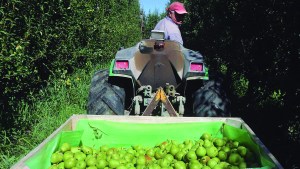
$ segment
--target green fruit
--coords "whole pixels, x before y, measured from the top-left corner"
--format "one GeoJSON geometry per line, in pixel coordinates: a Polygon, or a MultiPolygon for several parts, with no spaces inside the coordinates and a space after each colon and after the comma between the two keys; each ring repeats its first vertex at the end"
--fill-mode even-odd
{"type": "Polygon", "coordinates": [[[64,167],[67,169],[72,168],[76,166],[76,159],[72,157],[73,158],[70,158],[65,161],[64,162],[64,167]]]}
{"type": "Polygon", "coordinates": [[[117,169],[127,169],[127,167],[123,165],[121,165],[116,168],[117,169]]]}
{"type": "Polygon", "coordinates": [[[190,150],[196,151],[199,146],[199,144],[194,144],[191,148],[190,150]]]}
{"type": "Polygon", "coordinates": [[[145,165],[146,163],[146,159],[144,155],[139,155],[137,158],[136,164],[139,165],[145,165]]]}
{"type": "Polygon", "coordinates": [[[239,169],[239,167],[234,165],[230,165],[229,167],[228,165],[228,169],[239,169]]]}
{"type": "Polygon", "coordinates": [[[96,167],[100,169],[104,169],[107,165],[108,167],[108,162],[104,159],[99,159],[96,164],[96,167]]]}
{"type": "Polygon", "coordinates": [[[102,159],[106,159],[107,157],[106,153],[105,152],[101,152],[101,150],[97,156],[97,160],[102,159]]]}
{"type": "Polygon", "coordinates": [[[148,168],[146,169],[161,169],[161,166],[157,164],[151,164],[147,166],[148,168]]]}
{"type": "Polygon", "coordinates": [[[227,158],[227,153],[225,151],[221,150],[218,152],[218,157],[221,161],[225,161],[227,158]]]}
{"type": "Polygon", "coordinates": [[[237,149],[238,153],[242,156],[244,156],[242,157],[246,156],[247,152],[247,148],[243,146],[239,146],[237,149]]]}
{"type": "Polygon", "coordinates": [[[154,157],[155,153],[154,149],[152,148],[151,148],[147,150],[146,153],[148,156],[154,157]]]}
{"type": "Polygon", "coordinates": [[[71,145],[68,143],[63,143],[60,148],[61,151],[64,152],[72,150],[71,149],[71,145]]]}
{"type": "Polygon", "coordinates": [[[211,138],[211,134],[209,133],[203,133],[201,137],[200,138],[204,140],[210,140],[211,138]]]}
{"type": "Polygon", "coordinates": [[[111,159],[120,160],[120,155],[117,153],[115,153],[111,155],[111,159]]]}
{"type": "Polygon", "coordinates": [[[184,148],[186,146],[182,143],[181,143],[177,145],[179,146],[178,147],[180,150],[184,148]]]}
{"type": "Polygon", "coordinates": [[[186,140],[184,141],[185,149],[186,147],[189,151],[191,149],[194,144],[195,143],[191,140],[186,140]]]}
{"type": "Polygon", "coordinates": [[[56,164],[54,164],[52,165],[47,169],[58,169],[58,166],[56,164]]]}
{"type": "Polygon", "coordinates": [[[212,146],[213,145],[211,141],[207,139],[205,139],[204,142],[203,147],[207,148],[212,146]]]}
{"type": "Polygon", "coordinates": [[[85,169],[97,169],[97,167],[95,166],[90,166],[85,169]]]}
{"type": "Polygon", "coordinates": [[[81,148],[79,147],[71,147],[70,151],[75,154],[76,153],[81,152],[81,148]]]}
{"type": "Polygon", "coordinates": [[[177,169],[186,169],[186,166],[184,162],[182,161],[176,161],[174,165],[174,168],[177,169]]]}
{"type": "Polygon", "coordinates": [[[166,156],[164,158],[170,161],[173,161],[174,160],[174,156],[170,154],[166,154],[166,156]]]}
{"type": "Polygon", "coordinates": [[[200,157],[202,157],[206,155],[206,149],[204,147],[200,146],[199,146],[196,151],[195,151],[197,156],[200,157]]]}
{"type": "Polygon", "coordinates": [[[86,162],[87,166],[96,166],[97,161],[95,157],[91,157],[87,159],[86,162]]]}
{"type": "Polygon", "coordinates": [[[242,162],[239,164],[239,168],[242,169],[246,169],[247,167],[247,166],[246,162],[242,162]]]}
{"type": "Polygon", "coordinates": [[[65,153],[64,151],[63,157],[63,161],[65,161],[70,158],[73,158],[74,156],[74,154],[70,151],[66,151],[65,153]]]}
{"type": "Polygon", "coordinates": [[[161,159],[162,158],[166,155],[166,151],[161,149],[157,149],[155,152],[154,158],[155,157],[157,159],[161,159]]]}
{"type": "Polygon", "coordinates": [[[51,156],[50,161],[52,164],[56,164],[62,161],[63,159],[63,154],[59,152],[55,152],[57,153],[53,153],[51,156]]]}
{"type": "Polygon", "coordinates": [[[219,163],[215,160],[213,159],[209,159],[211,160],[208,160],[207,165],[211,168],[212,168],[219,163]]]}
{"type": "Polygon", "coordinates": [[[208,156],[204,156],[202,157],[201,157],[200,161],[201,163],[206,165],[206,164],[210,159],[210,157],[208,156]]]}
{"type": "Polygon", "coordinates": [[[74,154],[74,158],[78,160],[79,161],[87,159],[86,158],[86,154],[85,154],[82,152],[78,152],[74,154]]]}
{"type": "Polygon", "coordinates": [[[238,166],[240,164],[241,160],[241,156],[237,153],[231,153],[228,158],[228,161],[230,164],[238,166]]]}
{"type": "Polygon", "coordinates": [[[179,151],[177,154],[176,152],[175,159],[181,161],[185,155],[186,154],[182,151],[179,151]]]}
{"type": "Polygon", "coordinates": [[[57,165],[58,169],[65,169],[65,167],[64,162],[61,162],[57,165]]]}
{"type": "Polygon", "coordinates": [[[216,164],[212,169],[223,169],[225,168],[220,165],[221,164],[216,164]]]}
{"type": "Polygon", "coordinates": [[[197,161],[193,161],[189,163],[188,166],[189,169],[200,169],[204,166],[199,162],[197,161]]]}
{"type": "Polygon", "coordinates": [[[230,147],[226,146],[224,146],[220,149],[227,153],[230,152],[230,147]]]}
{"type": "Polygon", "coordinates": [[[187,154],[185,156],[186,161],[189,161],[197,159],[197,155],[196,155],[195,151],[191,151],[187,152],[187,154]]]}
{"type": "Polygon", "coordinates": [[[218,155],[218,149],[216,147],[212,146],[207,148],[206,149],[207,156],[212,157],[210,158],[215,157],[218,155]]]}
{"type": "Polygon", "coordinates": [[[214,141],[214,145],[218,147],[222,147],[223,146],[225,142],[224,143],[223,139],[219,138],[216,138],[214,141]]]}
{"type": "Polygon", "coordinates": [[[212,169],[208,166],[204,166],[200,169],[212,169]]]}
{"type": "Polygon", "coordinates": [[[121,163],[117,160],[112,159],[108,161],[108,164],[110,168],[117,168],[120,164],[121,163]]]}
{"type": "Polygon", "coordinates": [[[123,158],[126,160],[124,161],[131,162],[134,157],[134,155],[129,153],[126,153],[123,158]]]}
{"type": "Polygon", "coordinates": [[[84,146],[81,147],[83,153],[84,152],[87,156],[89,154],[93,154],[93,149],[90,147],[82,145],[84,146]]]}
{"type": "Polygon", "coordinates": [[[233,143],[233,147],[236,148],[239,146],[239,142],[238,141],[234,141],[233,143]]]}
{"type": "Polygon", "coordinates": [[[144,165],[138,165],[137,164],[136,169],[146,169],[146,166],[144,165]]]}
{"type": "Polygon", "coordinates": [[[228,167],[230,164],[228,162],[222,161],[218,164],[223,168],[228,168],[228,167]]]}
{"type": "Polygon", "coordinates": [[[109,148],[108,145],[102,145],[100,148],[101,153],[102,152],[106,152],[109,148]]]}
{"type": "Polygon", "coordinates": [[[172,162],[165,158],[159,160],[159,165],[162,167],[166,167],[170,166],[171,163],[172,162]]]}
{"type": "Polygon", "coordinates": [[[198,144],[199,146],[203,146],[204,142],[202,139],[200,139],[195,143],[198,144]]]}
{"type": "Polygon", "coordinates": [[[177,154],[180,150],[178,146],[176,145],[172,145],[170,149],[170,155],[171,153],[174,157],[176,154],[176,152],[177,154]]]}
{"type": "Polygon", "coordinates": [[[217,157],[212,157],[214,158],[210,158],[212,159],[216,161],[218,162],[216,163],[220,163],[220,159],[217,157]]]}
{"type": "Polygon", "coordinates": [[[134,164],[132,163],[128,163],[125,165],[128,169],[133,167],[134,169],[134,164]]]}
{"type": "Polygon", "coordinates": [[[80,169],[85,169],[86,167],[87,166],[85,161],[83,160],[78,161],[80,160],[78,160],[76,164],[76,167],[80,169]]]}

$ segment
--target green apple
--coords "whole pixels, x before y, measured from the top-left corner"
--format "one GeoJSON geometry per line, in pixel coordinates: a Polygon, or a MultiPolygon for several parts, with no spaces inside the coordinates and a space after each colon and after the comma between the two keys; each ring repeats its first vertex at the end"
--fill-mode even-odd
{"type": "Polygon", "coordinates": [[[75,158],[71,157],[73,158],[70,158],[64,161],[64,165],[66,169],[68,169],[72,168],[76,166],[76,162],[77,162],[75,158]]]}
{"type": "Polygon", "coordinates": [[[77,152],[74,154],[74,158],[78,160],[79,161],[87,159],[86,158],[86,154],[82,152],[77,152]]]}
{"type": "Polygon", "coordinates": [[[70,158],[74,157],[74,154],[70,151],[66,151],[65,153],[64,151],[63,157],[63,161],[65,161],[70,158]]]}
{"type": "Polygon", "coordinates": [[[71,147],[70,151],[75,154],[75,153],[80,152],[81,152],[81,148],[77,146],[75,147],[71,147]]]}
{"type": "Polygon", "coordinates": [[[213,145],[211,141],[207,139],[205,139],[203,145],[203,147],[207,148],[212,146],[213,145]]]}
{"type": "Polygon", "coordinates": [[[78,160],[76,164],[76,167],[80,169],[85,169],[87,165],[85,161],[83,160],[78,160]]]}
{"type": "Polygon", "coordinates": [[[86,161],[87,166],[96,166],[97,161],[95,157],[91,156],[93,157],[88,158],[86,161]]]}
{"type": "Polygon", "coordinates": [[[247,152],[247,148],[243,146],[238,146],[237,150],[240,155],[244,157],[245,155],[246,157],[247,152]]]}
{"type": "Polygon", "coordinates": [[[212,157],[216,157],[218,154],[218,149],[216,147],[212,146],[207,148],[206,147],[206,152],[208,156],[212,158],[212,157]]]}
{"type": "Polygon", "coordinates": [[[208,166],[211,168],[212,168],[219,163],[215,160],[213,159],[209,159],[211,160],[208,160],[207,165],[208,166]]]}
{"type": "Polygon", "coordinates": [[[225,143],[223,139],[219,138],[216,138],[214,141],[214,145],[217,147],[222,147],[224,144],[225,143]]]}
{"type": "Polygon", "coordinates": [[[190,162],[189,161],[188,168],[191,169],[200,169],[204,166],[199,162],[200,161],[194,160],[190,162]]]}
{"type": "Polygon", "coordinates": [[[64,162],[60,162],[57,166],[58,166],[58,169],[65,169],[64,162]]]}
{"type": "Polygon", "coordinates": [[[241,160],[241,156],[237,153],[231,153],[228,158],[228,162],[233,165],[238,166],[240,164],[241,160]]]}
{"type": "Polygon", "coordinates": [[[54,164],[52,165],[47,169],[58,169],[58,166],[56,164],[54,164]]]}
{"type": "Polygon", "coordinates": [[[71,149],[71,145],[68,143],[63,143],[60,148],[61,151],[64,152],[69,151],[71,149]]]}
{"type": "Polygon", "coordinates": [[[101,159],[97,161],[96,166],[97,168],[102,169],[103,169],[108,166],[108,162],[104,159],[101,159]]]}
{"type": "Polygon", "coordinates": [[[203,140],[210,140],[212,136],[210,135],[212,134],[206,132],[202,134],[200,138],[203,140]]]}
{"type": "Polygon", "coordinates": [[[196,155],[199,157],[202,157],[206,155],[206,148],[205,148],[201,146],[199,146],[196,151],[196,155]]]}
{"type": "Polygon", "coordinates": [[[188,151],[186,155],[185,156],[185,160],[188,162],[192,160],[193,160],[197,159],[197,155],[196,155],[195,151],[190,151],[192,150],[188,151]]]}
{"type": "Polygon", "coordinates": [[[83,145],[81,148],[82,152],[83,152],[88,155],[89,154],[93,154],[93,149],[91,147],[83,145]]]}
{"type": "Polygon", "coordinates": [[[225,161],[227,158],[227,153],[225,151],[221,150],[218,152],[217,158],[218,157],[221,161],[225,161]]]}
{"type": "Polygon", "coordinates": [[[184,162],[182,161],[176,161],[174,165],[174,168],[177,169],[186,169],[186,166],[184,162]]]}
{"type": "Polygon", "coordinates": [[[56,164],[62,161],[63,159],[63,154],[59,152],[55,152],[57,153],[53,153],[51,156],[50,161],[52,164],[56,164]]]}

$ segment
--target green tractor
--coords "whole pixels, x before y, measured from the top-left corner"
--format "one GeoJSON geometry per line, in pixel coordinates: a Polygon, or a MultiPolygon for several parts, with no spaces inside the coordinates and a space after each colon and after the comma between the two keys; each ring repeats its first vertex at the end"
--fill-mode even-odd
{"type": "Polygon", "coordinates": [[[228,109],[229,101],[223,93],[218,82],[209,79],[208,70],[205,64],[203,56],[198,52],[185,48],[177,42],[164,39],[164,32],[160,31],[152,31],[150,39],[145,39],[141,41],[135,46],[125,49],[120,49],[116,54],[115,59],[113,59],[109,70],[99,70],[92,77],[87,106],[88,114],[103,115],[126,115],[149,116],[189,116],[212,117],[224,117],[231,116],[228,109]]]}

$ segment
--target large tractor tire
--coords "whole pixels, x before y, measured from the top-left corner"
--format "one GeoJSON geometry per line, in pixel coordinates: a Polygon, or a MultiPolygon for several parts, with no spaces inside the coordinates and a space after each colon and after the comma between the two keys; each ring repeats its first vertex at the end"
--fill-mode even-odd
{"type": "Polygon", "coordinates": [[[89,93],[87,108],[87,110],[88,114],[101,115],[124,115],[125,93],[124,89],[114,85],[111,85],[108,81],[108,77],[109,71],[107,70],[100,70],[95,73],[91,81],[91,85],[89,93]]]}
{"type": "Polygon", "coordinates": [[[230,113],[228,106],[229,108],[229,102],[224,92],[222,92],[220,82],[214,81],[208,81],[204,86],[196,91],[194,95],[193,110],[194,114],[199,117],[227,117],[231,116],[230,113]]]}

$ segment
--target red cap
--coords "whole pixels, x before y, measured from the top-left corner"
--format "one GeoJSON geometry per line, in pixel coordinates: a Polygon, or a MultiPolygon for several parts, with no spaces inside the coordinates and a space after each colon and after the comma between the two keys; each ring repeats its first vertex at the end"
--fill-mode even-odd
{"type": "Polygon", "coordinates": [[[184,7],[183,3],[178,2],[174,2],[169,6],[170,7],[166,9],[170,11],[175,11],[179,14],[186,14],[187,12],[184,7]]]}

